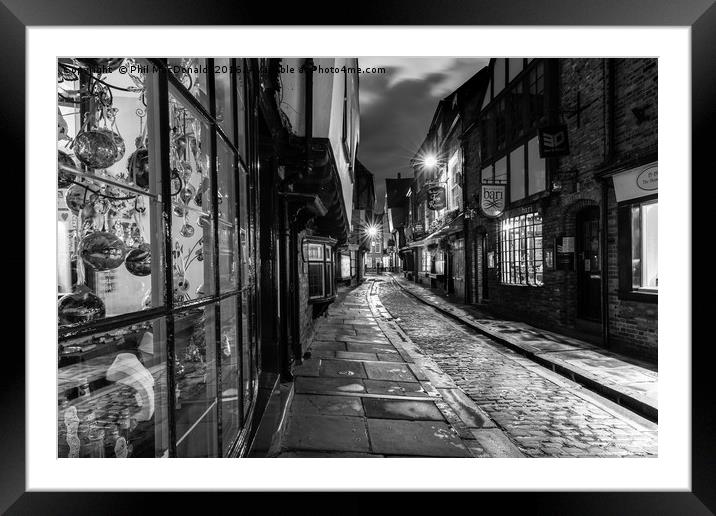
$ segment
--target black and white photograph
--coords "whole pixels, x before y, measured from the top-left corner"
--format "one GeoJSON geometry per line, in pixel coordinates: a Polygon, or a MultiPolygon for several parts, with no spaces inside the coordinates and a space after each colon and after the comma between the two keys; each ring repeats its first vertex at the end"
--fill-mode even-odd
{"type": "Polygon", "coordinates": [[[57,458],[266,457],[460,457],[464,458],[651,457],[658,456],[658,63],[656,58],[184,58],[70,57],[57,60],[57,458]]]}

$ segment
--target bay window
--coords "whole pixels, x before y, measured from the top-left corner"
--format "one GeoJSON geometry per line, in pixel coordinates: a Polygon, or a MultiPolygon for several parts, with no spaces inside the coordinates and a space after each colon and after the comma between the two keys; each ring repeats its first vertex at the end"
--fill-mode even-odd
{"type": "Polygon", "coordinates": [[[335,296],[335,276],[332,246],[336,243],[333,239],[317,237],[305,237],[303,244],[303,255],[308,268],[309,302],[321,301],[329,299],[335,296]]]}

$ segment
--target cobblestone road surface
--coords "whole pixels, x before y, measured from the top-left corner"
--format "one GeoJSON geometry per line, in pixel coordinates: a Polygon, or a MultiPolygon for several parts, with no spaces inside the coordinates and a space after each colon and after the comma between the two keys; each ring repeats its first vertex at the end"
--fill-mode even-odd
{"type": "Polygon", "coordinates": [[[380,300],[408,336],[448,374],[462,390],[481,407],[528,457],[596,457],[657,456],[657,425],[652,423],[558,375],[471,329],[462,326],[403,292],[393,281],[378,279],[376,286],[380,300]]]}

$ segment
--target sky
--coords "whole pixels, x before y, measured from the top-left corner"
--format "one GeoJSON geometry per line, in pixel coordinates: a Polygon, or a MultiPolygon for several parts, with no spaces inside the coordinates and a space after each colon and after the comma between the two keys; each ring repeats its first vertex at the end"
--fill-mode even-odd
{"type": "Polygon", "coordinates": [[[409,161],[418,149],[425,137],[439,100],[448,95],[488,63],[488,59],[439,57],[421,58],[395,57],[361,57],[359,61],[359,67],[386,67],[386,74],[361,74],[359,78],[360,138],[358,149],[358,159],[374,174],[376,195],[376,212],[383,212],[385,191],[385,178],[397,177],[399,171],[403,178],[412,176],[412,169],[409,165],[409,161]]]}

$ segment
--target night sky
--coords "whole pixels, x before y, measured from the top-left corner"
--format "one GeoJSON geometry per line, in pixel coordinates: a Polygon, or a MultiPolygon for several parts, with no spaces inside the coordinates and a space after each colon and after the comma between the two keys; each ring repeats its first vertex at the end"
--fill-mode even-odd
{"type": "Polygon", "coordinates": [[[425,137],[439,100],[448,95],[488,63],[489,59],[437,57],[423,58],[389,57],[359,57],[359,67],[384,67],[388,71],[384,74],[360,74],[360,139],[357,157],[375,176],[376,203],[375,212],[382,212],[384,207],[385,178],[396,177],[399,171],[403,177],[412,177],[412,169],[409,165],[409,161],[419,147],[425,137]]]}

